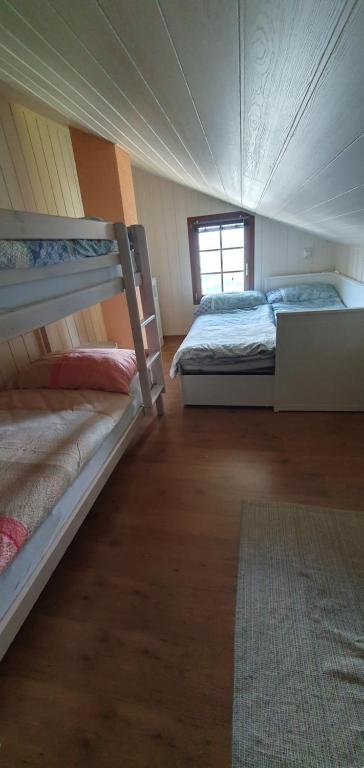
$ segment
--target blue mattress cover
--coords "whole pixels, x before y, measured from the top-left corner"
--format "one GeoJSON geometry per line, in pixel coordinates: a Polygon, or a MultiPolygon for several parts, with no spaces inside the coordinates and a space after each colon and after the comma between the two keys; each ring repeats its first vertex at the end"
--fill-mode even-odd
{"type": "Polygon", "coordinates": [[[47,266],[53,264],[102,255],[112,252],[118,252],[117,242],[112,240],[101,240],[75,239],[73,240],[0,240],[0,269],[22,269],[47,266]]]}

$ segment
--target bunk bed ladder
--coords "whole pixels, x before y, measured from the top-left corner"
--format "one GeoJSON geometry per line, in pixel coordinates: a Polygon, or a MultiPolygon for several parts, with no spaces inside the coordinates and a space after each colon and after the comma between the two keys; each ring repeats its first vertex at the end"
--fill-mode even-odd
{"type": "Polygon", "coordinates": [[[139,374],[144,406],[148,413],[156,403],[158,415],[162,415],[164,411],[162,395],[165,391],[163,368],[153,292],[152,281],[144,226],[136,225],[128,228],[132,239],[135,262],[133,264],[133,255],[130,247],[128,229],[123,223],[116,223],[115,228],[117,238],[130,319],[139,374]],[[141,319],[135,284],[135,271],[141,272],[142,282],[139,289],[143,316],[141,319]],[[145,340],[147,347],[147,355],[145,348],[145,340]]]}

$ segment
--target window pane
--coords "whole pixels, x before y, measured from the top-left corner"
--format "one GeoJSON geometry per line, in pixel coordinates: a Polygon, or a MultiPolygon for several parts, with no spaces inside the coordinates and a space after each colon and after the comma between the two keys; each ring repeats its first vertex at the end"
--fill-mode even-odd
{"type": "Polygon", "coordinates": [[[220,233],[219,229],[214,231],[210,231],[204,232],[199,233],[199,250],[205,250],[216,249],[220,248],[220,233]]]}
{"type": "Polygon", "coordinates": [[[221,268],[220,251],[201,251],[200,254],[200,269],[201,273],[212,272],[220,272],[221,268]]]}
{"type": "Polygon", "coordinates": [[[224,284],[224,292],[237,292],[244,291],[245,286],[244,285],[244,272],[224,272],[223,276],[224,284]]]}
{"type": "Polygon", "coordinates": [[[201,280],[202,294],[207,294],[212,293],[221,292],[222,288],[221,279],[221,274],[212,274],[206,275],[201,275],[201,280]]]}
{"type": "Polygon", "coordinates": [[[242,227],[240,228],[236,228],[226,229],[222,228],[222,248],[244,247],[244,228],[242,227]]]}
{"type": "Polygon", "coordinates": [[[244,266],[244,251],[243,247],[238,249],[227,249],[223,251],[223,270],[225,271],[242,270],[244,266]]]}

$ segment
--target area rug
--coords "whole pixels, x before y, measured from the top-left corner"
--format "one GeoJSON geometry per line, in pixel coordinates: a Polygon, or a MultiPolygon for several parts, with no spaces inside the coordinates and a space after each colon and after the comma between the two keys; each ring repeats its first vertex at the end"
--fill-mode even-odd
{"type": "Polygon", "coordinates": [[[233,733],[233,768],[364,768],[364,513],[292,505],[249,503],[243,506],[236,616],[233,733]]]}

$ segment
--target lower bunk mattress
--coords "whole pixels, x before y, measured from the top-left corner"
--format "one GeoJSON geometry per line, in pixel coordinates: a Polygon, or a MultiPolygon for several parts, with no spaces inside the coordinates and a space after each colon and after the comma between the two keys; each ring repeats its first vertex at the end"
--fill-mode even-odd
{"type": "Polygon", "coordinates": [[[62,528],[75,502],[87,488],[99,468],[142,408],[139,380],[135,376],[129,396],[92,390],[12,390],[0,392],[0,619],[4,614],[52,539],[62,528]]]}
{"type": "Polygon", "coordinates": [[[269,303],[245,310],[236,310],[232,312],[206,314],[198,316],[174,357],[170,373],[172,378],[179,373],[232,373],[257,372],[273,368],[275,359],[276,331],[273,311],[269,303]]]}

